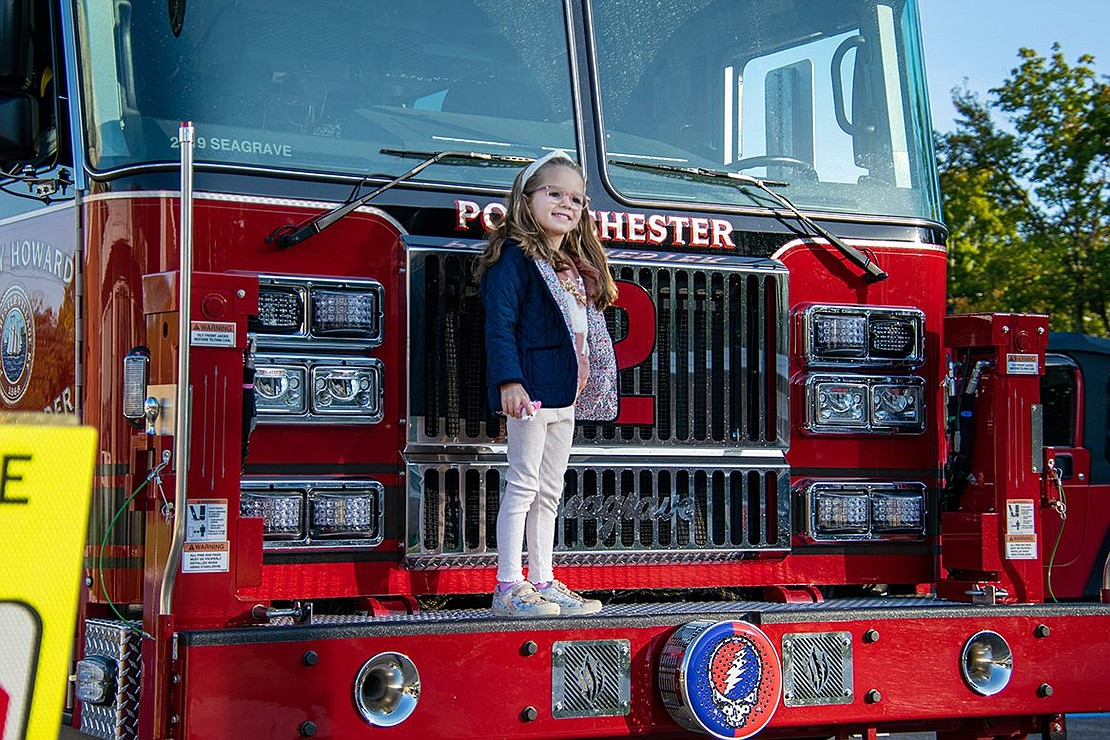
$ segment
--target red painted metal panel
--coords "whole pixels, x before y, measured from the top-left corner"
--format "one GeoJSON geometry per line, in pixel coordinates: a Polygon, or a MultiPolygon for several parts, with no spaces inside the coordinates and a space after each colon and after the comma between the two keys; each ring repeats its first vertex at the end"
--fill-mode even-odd
{"type": "MultiPolygon", "coordinates": [[[[654,679],[661,648],[675,627],[666,625],[606,627],[597,621],[586,628],[516,627],[501,631],[313,639],[309,628],[303,641],[183,647],[185,738],[231,738],[253,736],[294,736],[303,722],[315,722],[320,737],[534,738],[672,735],[679,729],[663,709],[654,679]],[[628,716],[554,720],[551,707],[552,646],[555,641],[625,639],[632,643],[632,702],[628,716]],[[421,698],[411,718],[394,728],[372,728],[356,713],[351,682],[366,659],[386,651],[401,652],[413,660],[421,676],[421,698]],[[301,658],[311,649],[319,660],[309,667],[301,658]],[[534,722],[521,719],[527,706],[537,710],[534,722]],[[522,646],[533,639],[537,652],[529,656],[522,646]]],[[[1110,677],[1104,644],[1092,644],[1092,636],[1105,634],[1110,613],[1095,616],[1006,614],[995,608],[979,616],[885,615],[816,622],[764,621],[761,627],[779,650],[784,633],[848,631],[852,636],[855,680],[850,704],[779,708],[767,730],[802,732],[805,728],[868,727],[945,726],[954,718],[1012,717],[1110,709],[1110,677]],[[994,697],[981,697],[966,686],[959,673],[960,654],[968,637],[983,629],[993,629],[1009,641],[1015,656],[1011,683],[994,697]],[[1047,637],[1035,636],[1041,624],[1049,627],[1047,637]],[[865,698],[870,690],[878,691],[878,701],[865,698]],[[1044,696],[1043,685],[1052,686],[1051,696],[1044,696]],[[878,639],[862,639],[868,629],[878,639]]]]}

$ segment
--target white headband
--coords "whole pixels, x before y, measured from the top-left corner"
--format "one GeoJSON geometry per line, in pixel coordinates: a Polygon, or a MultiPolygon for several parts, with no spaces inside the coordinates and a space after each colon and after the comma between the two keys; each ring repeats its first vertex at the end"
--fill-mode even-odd
{"type": "Polygon", "coordinates": [[[520,181],[522,189],[532,176],[537,172],[539,168],[551,161],[557,159],[565,160],[573,165],[574,161],[567,152],[561,149],[557,149],[541,157],[536,159],[526,167],[520,181]]]}

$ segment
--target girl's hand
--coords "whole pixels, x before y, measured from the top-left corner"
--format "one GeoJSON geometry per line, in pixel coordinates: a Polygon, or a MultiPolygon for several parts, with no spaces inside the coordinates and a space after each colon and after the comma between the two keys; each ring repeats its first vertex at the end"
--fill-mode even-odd
{"type": "Polygon", "coordinates": [[[501,410],[507,416],[519,419],[522,414],[522,408],[524,414],[533,414],[535,410],[527,392],[521,384],[513,383],[502,386],[500,390],[501,400],[501,410]]]}

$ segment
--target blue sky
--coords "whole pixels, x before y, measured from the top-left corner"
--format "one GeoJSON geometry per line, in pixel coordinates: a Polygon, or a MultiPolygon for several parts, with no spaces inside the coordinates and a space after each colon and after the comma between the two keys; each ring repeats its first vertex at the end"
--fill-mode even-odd
{"type": "Polygon", "coordinates": [[[1110,0],[919,0],[934,129],[950,132],[954,127],[951,88],[965,84],[987,100],[987,91],[1001,83],[1018,63],[1017,52],[1020,47],[1031,47],[1042,55],[1049,55],[1053,42],[1059,42],[1068,64],[1074,64],[1079,55],[1089,53],[1095,56],[1095,70],[1102,75],[1110,75],[1110,0]]]}

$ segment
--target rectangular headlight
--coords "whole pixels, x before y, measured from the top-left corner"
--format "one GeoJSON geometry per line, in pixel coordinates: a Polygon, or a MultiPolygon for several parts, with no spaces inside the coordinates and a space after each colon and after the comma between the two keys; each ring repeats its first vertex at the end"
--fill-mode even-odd
{"type": "Polygon", "coordinates": [[[265,540],[301,539],[304,535],[304,494],[300,491],[241,491],[240,514],[246,517],[259,517],[263,519],[263,534],[265,540]]]}
{"type": "Polygon", "coordinates": [[[804,392],[806,416],[805,431],[812,433],[914,434],[923,433],[925,426],[925,407],[924,380],[916,376],[817,375],[807,376],[804,381],[804,392]]]}
{"type": "Polygon", "coordinates": [[[870,504],[866,491],[858,492],[815,492],[812,497],[812,524],[815,532],[824,535],[866,534],[869,528],[870,504]]]}
{"type": "Polygon", "coordinates": [[[848,382],[836,379],[814,381],[812,392],[813,412],[817,425],[860,429],[867,429],[867,406],[869,391],[866,383],[848,382]]]}
{"type": "Polygon", "coordinates": [[[313,538],[343,539],[370,538],[376,536],[378,529],[378,498],[374,490],[362,490],[326,491],[316,490],[311,497],[311,512],[310,533],[313,538]]]}
{"type": "Polygon", "coordinates": [[[303,415],[307,409],[306,383],[307,379],[307,368],[293,365],[267,364],[260,364],[255,368],[254,391],[257,412],[261,415],[277,414],[282,415],[303,415]]]}
{"type": "Polygon", "coordinates": [[[379,421],[382,416],[382,366],[376,359],[361,364],[319,365],[311,368],[312,398],[312,413],[323,416],[342,415],[363,417],[368,421],[379,421]]]}
{"type": "Polygon", "coordinates": [[[304,334],[305,310],[304,289],[299,287],[289,287],[269,285],[264,281],[260,281],[259,300],[259,312],[257,317],[251,317],[248,323],[249,331],[266,334],[291,335],[304,334]]]}
{"type": "Polygon", "coordinates": [[[311,324],[313,336],[344,336],[368,338],[378,337],[380,312],[376,293],[372,291],[345,291],[315,289],[311,290],[312,309],[311,324]]]}
{"type": "Polygon", "coordinates": [[[919,534],[924,532],[925,512],[924,491],[911,491],[885,492],[876,489],[871,495],[871,514],[873,531],[877,533],[900,533],[919,534]]]}
{"type": "Polygon", "coordinates": [[[260,347],[271,349],[281,348],[300,351],[322,347],[349,349],[364,349],[376,347],[383,341],[384,321],[384,289],[378,281],[370,280],[340,279],[275,275],[259,275],[259,315],[250,318],[248,326],[260,347]]]}
{"type": "Polygon", "coordinates": [[[920,365],[924,360],[924,314],[920,309],[900,307],[814,305],[806,308],[801,314],[801,331],[805,360],[809,365],[879,367],[886,366],[909,367],[920,365]]]}
{"type": "Polygon", "coordinates": [[[872,421],[875,426],[920,429],[924,426],[923,403],[923,385],[880,383],[873,386],[871,396],[872,421]]]}
{"type": "Polygon", "coordinates": [[[384,486],[372,479],[308,480],[281,478],[272,480],[248,478],[241,484],[240,515],[263,518],[264,545],[265,550],[335,550],[374,547],[383,542],[384,512],[384,486]]]}
{"type": "Polygon", "coordinates": [[[254,396],[259,423],[308,424],[369,424],[381,422],[384,413],[383,366],[380,360],[372,358],[326,356],[311,357],[290,354],[255,354],[254,396]]]}
{"type": "Polygon", "coordinates": [[[801,536],[810,542],[864,541],[923,539],[926,533],[926,486],[918,482],[856,482],[804,481],[795,490],[795,496],[803,511],[801,536]]]}

